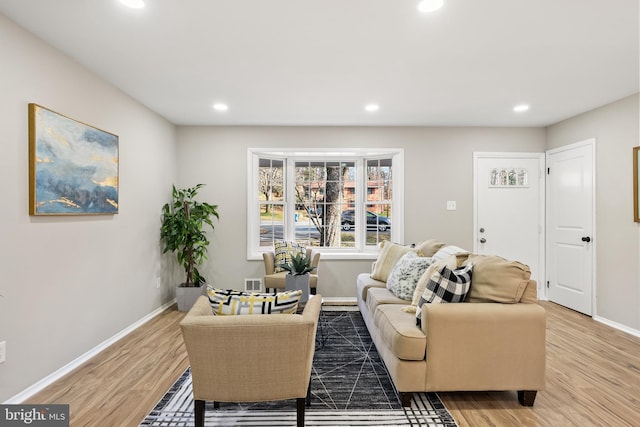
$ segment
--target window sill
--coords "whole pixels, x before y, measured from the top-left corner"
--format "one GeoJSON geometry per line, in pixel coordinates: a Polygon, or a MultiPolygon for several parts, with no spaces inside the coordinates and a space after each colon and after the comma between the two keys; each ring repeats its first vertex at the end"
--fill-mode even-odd
{"type": "MultiPolygon", "coordinates": [[[[378,252],[327,252],[321,251],[321,260],[376,260],[378,256],[378,252]]],[[[246,260],[252,261],[263,260],[262,252],[255,254],[249,254],[246,260]]]]}

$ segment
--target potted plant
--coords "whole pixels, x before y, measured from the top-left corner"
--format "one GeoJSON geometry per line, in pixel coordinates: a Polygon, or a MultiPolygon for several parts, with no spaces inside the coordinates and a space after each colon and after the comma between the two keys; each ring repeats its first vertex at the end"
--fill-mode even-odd
{"type": "Polygon", "coordinates": [[[202,292],[202,286],[206,281],[197,269],[207,258],[207,248],[210,243],[205,232],[205,224],[214,229],[212,217],[220,218],[217,210],[218,206],[195,200],[199,189],[204,185],[200,184],[193,187],[184,189],[177,189],[174,184],[172,191],[172,201],[163,205],[162,212],[161,239],[165,244],[163,253],[170,251],[175,253],[178,263],[184,268],[186,275],[185,282],[178,286],[176,292],[179,311],[188,311],[202,292]]]}
{"type": "Polygon", "coordinates": [[[299,303],[305,303],[308,301],[310,288],[309,285],[309,273],[310,273],[317,268],[311,265],[312,261],[310,257],[307,257],[306,253],[298,253],[291,256],[291,260],[292,261],[280,264],[281,268],[289,272],[285,277],[286,283],[286,290],[302,290],[303,292],[299,303]]]}

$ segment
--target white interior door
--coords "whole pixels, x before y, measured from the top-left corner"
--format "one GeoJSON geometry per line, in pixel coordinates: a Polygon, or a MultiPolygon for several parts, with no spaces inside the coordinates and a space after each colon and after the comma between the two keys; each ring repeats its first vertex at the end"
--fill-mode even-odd
{"type": "Polygon", "coordinates": [[[548,173],[547,178],[547,225],[548,235],[547,239],[548,293],[550,300],[588,315],[592,315],[593,294],[594,181],[594,154],[595,141],[594,139],[548,151],[547,156],[548,173]]]}
{"type": "Polygon", "coordinates": [[[474,252],[479,254],[494,255],[526,264],[531,268],[532,279],[538,281],[538,296],[544,297],[543,277],[545,277],[544,270],[544,153],[474,153],[474,191],[475,195],[474,218],[474,252]]]}

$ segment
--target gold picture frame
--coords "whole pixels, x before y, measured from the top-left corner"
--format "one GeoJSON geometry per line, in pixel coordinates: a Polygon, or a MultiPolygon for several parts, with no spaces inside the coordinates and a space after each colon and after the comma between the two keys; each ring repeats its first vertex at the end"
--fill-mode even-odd
{"type": "Polygon", "coordinates": [[[634,222],[640,222],[640,185],[639,181],[640,177],[638,172],[638,168],[640,163],[640,146],[633,148],[633,187],[634,209],[634,222]]]}
{"type": "Polygon", "coordinates": [[[31,102],[28,107],[29,117],[29,215],[100,215],[118,213],[119,171],[119,140],[118,136],[70,118],[31,102]]]}

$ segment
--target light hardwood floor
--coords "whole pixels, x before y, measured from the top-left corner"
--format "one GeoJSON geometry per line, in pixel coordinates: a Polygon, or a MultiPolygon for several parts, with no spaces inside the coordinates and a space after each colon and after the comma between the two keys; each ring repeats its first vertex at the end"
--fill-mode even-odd
{"type": "MultiPolygon", "coordinates": [[[[460,427],[497,426],[640,426],[640,339],[616,330],[595,321],[588,317],[548,302],[543,302],[547,315],[547,356],[546,389],[538,393],[535,405],[531,408],[518,405],[515,392],[474,392],[440,393],[440,397],[460,427]]],[[[71,426],[137,426],[187,366],[188,362],[178,324],[184,315],[173,308],[166,311],[106,350],[84,365],[30,399],[28,403],[70,403],[71,426]]]]}

